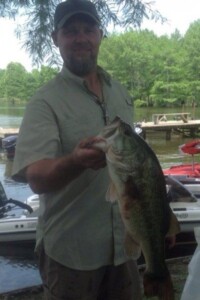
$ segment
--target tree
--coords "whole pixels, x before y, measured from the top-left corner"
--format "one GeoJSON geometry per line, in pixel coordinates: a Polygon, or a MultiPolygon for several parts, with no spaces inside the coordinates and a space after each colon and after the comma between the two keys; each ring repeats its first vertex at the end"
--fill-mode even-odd
{"type": "Polygon", "coordinates": [[[152,87],[151,93],[151,97],[154,105],[159,105],[162,103],[163,106],[174,105],[180,105],[182,102],[187,100],[188,90],[188,84],[186,78],[186,69],[184,64],[185,60],[185,50],[183,46],[184,42],[184,36],[183,38],[177,30],[170,37],[166,36],[161,36],[157,41],[157,45],[155,45],[155,49],[157,49],[157,55],[154,55],[155,59],[155,63],[157,66],[154,79],[154,83],[152,87]]]}
{"type": "Polygon", "coordinates": [[[160,70],[157,66],[157,41],[158,37],[152,32],[147,30],[139,31],[130,30],[121,34],[114,34],[105,39],[101,47],[99,59],[101,65],[123,84],[125,85],[134,99],[140,100],[141,104],[151,105],[150,92],[155,80],[156,75],[159,74],[160,70]]]}
{"type": "MultiPolygon", "coordinates": [[[[23,38],[24,42],[24,47],[29,53],[35,65],[41,65],[41,63],[46,62],[52,65],[57,65],[58,63],[57,53],[52,45],[51,36],[51,32],[53,28],[53,15],[56,5],[62,0],[0,0],[0,17],[16,18],[18,16],[24,16],[24,22],[16,28],[16,33],[19,38],[23,38]]],[[[164,22],[165,20],[157,10],[153,10],[152,6],[152,2],[140,0],[93,0],[97,7],[97,9],[102,20],[102,25],[105,31],[109,24],[118,25],[123,28],[134,27],[140,27],[143,18],[150,18],[159,21],[164,22]]]]}
{"type": "Polygon", "coordinates": [[[187,66],[187,76],[189,80],[200,80],[200,55],[199,51],[200,45],[200,38],[199,40],[200,32],[200,19],[191,24],[185,35],[184,40],[184,46],[186,53],[186,58],[185,63],[187,66]]]}
{"type": "Polygon", "coordinates": [[[5,93],[5,89],[4,78],[5,70],[0,69],[0,99],[3,98],[4,98],[5,93]]]}
{"type": "MultiPolygon", "coordinates": [[[[133,99],[135,106],[160,106],[164,107],[169,106],[182,106],[184,102],[188,106],[200,105],[200,71],[199,67],[200,63],[200,55],[198,50],[200,45],[199,41],[200,23],[197,22],[190,27],[185,36],[181,36],[177,30],[170,36],[164,36],[158,37],[152,31],[144,30],[137,30],[129,29],[123,32],[116,32],[108,35],[103,41],[100,50],[98,64],[104,68],[114,77],[126,86],[133,99]]],[[[41,68],[33,69],[31,73],[26,72],[22,66],[13,63],[8,66],[6,70],[0,70],[0,88],[1,102],[14,96],[26,101],[34,94],[35,90],[53,77],[58,71],[58,69],[42,65],[41,68]]]]}
{"type": "Polygon", "coordinates": [[[19,63],[10,62],[5,70],[0,70],[0,99],[1,103],[7,102],[8,104],[13,103],[23,102],[27,102],[36,91],[39,88],[54,77],[58,73],[58,69],[48,67],[42,65],[40,69],[33,69],[30,73],[26,71],[24,67],[19,63]]]}
{"type": "Polygon", "coordinates": [[[16,99],[25,99],[26,81],[26,74],[27,72],[23,66],[19,63],[11,63],[9,64],[8,64],[7,68],[4,74],[4,78],[5,90],[4,94],[8,101],[11,103],[15,102],[16,99]]]}

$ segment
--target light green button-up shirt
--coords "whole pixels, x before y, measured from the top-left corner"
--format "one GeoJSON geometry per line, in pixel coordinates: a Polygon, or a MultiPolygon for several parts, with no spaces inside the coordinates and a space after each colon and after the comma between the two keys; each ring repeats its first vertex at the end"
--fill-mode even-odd
{"type": "MultiPolygon", "coordinates": [[[[71,268],[82,270],[90,270],[111,264],[121,264],[128,259],[124,250],[124,229],[117,204],[112,204],[106,201],[105,197],[109,184],[108,170],[106,168],[96,171],[89,169],[62,189],[58,191],[40,195],[40,213],[37,234],[37,245],[43,240],[46,253],[56,261],[71,268]]],[[[52,80],[39,90],[27,105],[17,142],[16,152],[13,169],[14,179],[25,182],[24,170],[27,166],[38,160],[58,157],[70,153],[79,141],[87,137],[97,135],[105,125],[101,107],[96,103],[94,95],[87,89],[84,80],[74,75],[64,67],[62,71],[52,80]]],[[[117,115],[132,125],[133,112],[131,100],[125,90],[118,82],[111,79],[108,74],[99,68],[99,72],[103,83],[103,93],[110,121],[117,115]]]]}

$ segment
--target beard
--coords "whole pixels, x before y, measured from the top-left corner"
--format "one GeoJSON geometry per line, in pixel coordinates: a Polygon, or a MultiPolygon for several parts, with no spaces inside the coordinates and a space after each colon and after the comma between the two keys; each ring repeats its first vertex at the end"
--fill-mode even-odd
{"type": "Polygon", "coordinates": [[[84,57],[76,57],[73,53],[67,58],[65,58],[64,63],[67,68],[73,73],[76,75],[81,77],[87,75],[96,68],[96,62],[97,60],[95,55],[90,54],[90,56],[84,57]]]}

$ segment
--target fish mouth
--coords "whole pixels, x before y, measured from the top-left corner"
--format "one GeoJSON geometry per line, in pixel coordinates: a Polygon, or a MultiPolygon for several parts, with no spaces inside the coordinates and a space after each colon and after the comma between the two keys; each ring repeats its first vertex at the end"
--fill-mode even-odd
{"type": "Polygon", "coordinates": [[[118,116],[116,116],[114,120],[112,122],[107,128],[107,130],[105,127],[107,137],[112,136],[112,135],[117,133],[117,131],[127,136],[132,136],[133,134],[133,130],[131,126],[125,122],[118,116]]]}
{"type": "Polygon", "coordinates": [[[132,136],[133,134],[133,130],[131,126],[125,122],[119,117],[117,116],[113,121],[119,128],[120,133],[122,133],[127,136],[132,136]]]}
{"type": "Polygon", "coordinates": [[[103,137],[106,139],[112,138],[117,135],[119,126],[120,126],[121,120],[119,117],[117,117],[110,123],[112,124],[110,124],[105,127],[104,126],[103,133],[103,137]]]}

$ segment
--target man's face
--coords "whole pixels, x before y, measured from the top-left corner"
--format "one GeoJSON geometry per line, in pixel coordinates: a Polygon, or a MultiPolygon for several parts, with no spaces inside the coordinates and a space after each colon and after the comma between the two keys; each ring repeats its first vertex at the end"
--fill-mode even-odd
{"type": "Polygon", "coordinates": [[[59,49],[65,65],[70,71],[79,76],[83,76],[88,74],[94,70],[96,66],[98,53],[102,37],[102,32],[97,25],[87,20],[75,17],[70,19],[70,20],[64,27],[60,29],[56,32],[54,32],[52,36],[55,44],[59,49]]]}

